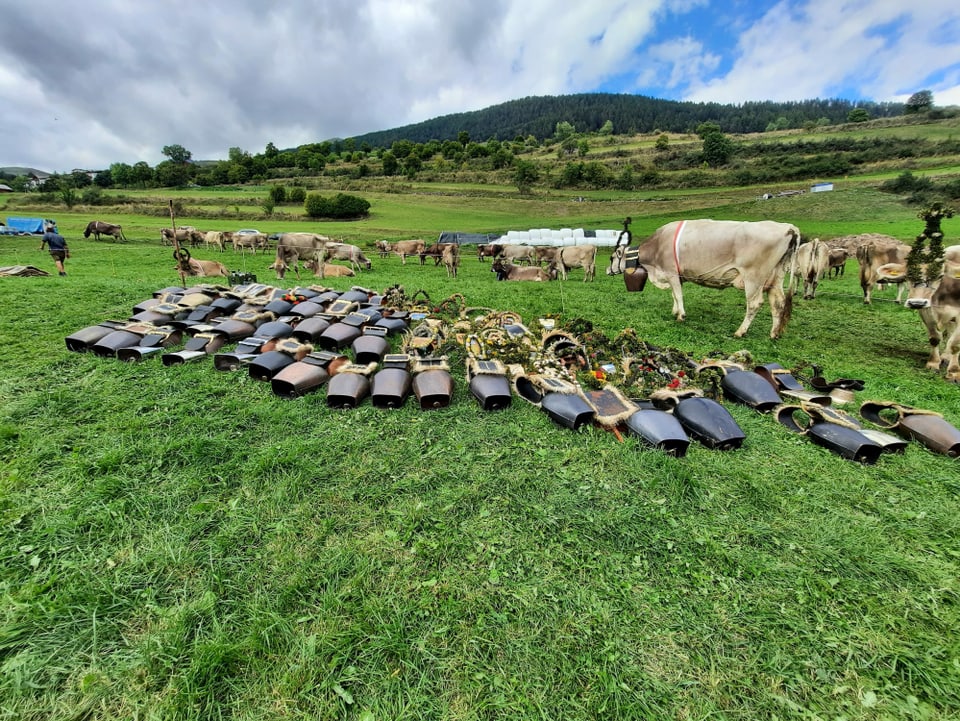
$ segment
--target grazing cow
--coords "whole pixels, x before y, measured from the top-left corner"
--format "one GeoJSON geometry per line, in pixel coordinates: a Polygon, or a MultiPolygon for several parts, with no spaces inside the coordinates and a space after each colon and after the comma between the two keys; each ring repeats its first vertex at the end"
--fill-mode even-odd
{"type": "MultiPolygon", "coordinates": [[[[919,278],[915,281],[908,281],[909,289],[904,305],[908,308],[918,310],[928,333],[930,352],[926,367],[932,370],[939,370],[942,360],[946,359],[946,379],[960,383],[960,365],[957,360],[960,349],[960,245],[953,245],[944,249],[943,262],[921,265],[919,278]],[[940,347],[945,340],[944,346],[942,357],[940,347]]],[[[897,277],[907,275],[906,263],[881,266],[879,272],[881,276],[891,275],[897,277]]]]}
{"type": "Polygon", "coordinates": [[[846,262],[849,255],[848,251],[844,248],[834,248],[829,250],[828,259],[828,278],[837,278],[844,275],[846,262]]]}
{"type": "Polygon", "coordinates": [[[317,234],[301,232],[297,233],[283,233],[278,238],[275,261],[273,267],[276,272],[278,279],[283,279],[287,268],[294,268],[299,281],[299,273],[298,262],[301,258],[306,262],[316,262],[315,272],[319,277],[323,277],[323,263],[327,253],[326,248],[329,238],[317,234]]]}
{"type": "MultiPolygon", "coordinates": [[[[194,230],[193,228],[179,227],[176,231],[176,241],[179,243],[186,243],[191,241],[194,230]]],[[[174,237],[174,231],[170,228],[163,227],[160,232],[162,245],[173,245],[174,237]]]]}
{"type": "Polygon", "coordinates": [[[795,279],[798,287],[802,279],[803,289],[803,299],[814,299],[817,287],[829,268],[829,248],[817,238],[809,242],[801,244],[797,251],[797,275],[795,279]]]}
{"type": "Polygon", "coordinates": [[[906,275],[898,277],[888,272],[881,278],[879,270],[882,266],[890,264],[902,266],[905,270],[907,257],[912,247],[903,243],[874,240],[857,247],[856,255],[859,266],[860,284],[864,294],[864,303],[869,305],[872,301],[871,296],[872,289],[879,283],[896,283],[898,287],[896,302],[900,302],[903,290],[903,284],[906,279],[906,275]]]}
{"type": "Polygon", "coordinates": [[[420,259],[420,264],[424,266],[426,258],[433,258],[435,261],[435,266],[437,266],[441,263],[443,250],[446,244],[435,243],[425,247],[419,255],[420,259]]]}
{"type": "Polygon", "coordinates": [[[228,277],[229,273],[226,267],[219,261],[200,260],[191,258],[179,262],[175,269],[182,270],[185,275],[192,276],[221,276],[228,277]]]}
{"type": "Polygon", "coordinates": [[[478,259],[480,262],[484,262],[484,258],[488,257],[495,260],[501,254],[503,245],[499,244],[480,244],[478,247],[478,259]]]}
{"type": "Polygon", "coordinates": [[[561,279],[566,281],[569,268],[580,267],[584,268],[584,282],[591,281],[595,279],[595,263],[597,247],[590,244],[575,246],[567,246],[556,249],[555,265],[561,279]]]}
{"type": "Polygon", "coordinates": [[[460,262],[460,248],[458,244],[446,244],[442,252],[442,261],[447,271],[447,275],[451,277],[457,277],[458,269],[460,262]]]}
{"type": "Polygon", "coordinates": [[[536,248],[533,246],[507,244],[502,246],[500,258],[504,260],[515,264],[519,264],[524,261],[532,265],[536,262],[536,248]]]}
{"type": "Polygon", "coordinates": [[[351,267],[358,271],[363,267],[370,271],[372,264],[371,262],[363,253],[360,248],[354,245],[330,241],[328,240],[325,245],[326,251],[326,258],[330,260],[344,260],[349,262],[351,267]]]}
{"type": "MultiPolygon", "coordinates": [[[[702,220],[674,221],[661,227],[637,248],[637,261],[647,272],[650,280],[656,287],[673,291],[673,315],[679,322],[685,319],[682,290],[682,282],[686,281],[718,289],[733,287],[744,290],[746,299],[746,315],[734,335],[741,338],[748,330],[763,301],[763,293],[767,292],[773,321],[770,338],[778,338],[785,328],[792,310],[792,281],[784,294],[783,281],[787,271],[793,264],[800,236],[799,230],[790,224],[767,221],[749,222],[702,220]]],[[[607,275],[623,273],[626,267],[626,246],[616,246],[612,254],[607,275]]]]}
{"type": "Polygon", "coordinates": [[[99,241],[101,235],[108,235],[118,240],[127,241],[120,225],[109,223],[102,221],[96,220],[88,223],[83,233],[84,238],[88,238],[92,233],[96,241],[99,241]]]}
{"type": "Polygon", "coordinates": [[[553,280],[553,274],[537,266],[531,266],[525,267],[516,265],[501,258],[497,258],[492,262],[491,271],[497,273],[497,280],[504,281],[534,281],[541,282],[553,280]]]}
{"type": "Polygon", "coordinates": [[[561,248],[550,246],[534,246],[534,263],[537,265],[542,267],[545,262],[548,267],[555,262],[556,262],[561,248]]]}
{"type": "Polygon", "coordinates": [[[264,255],[269,247],[269,241],[266,234],[262,233],[234,233],[232,238],[234,251],[239,250],[242,254],[246,248],[251,248],[255,255],[258,249],[262,249],[264,255]]]}
{"type": "Polygon", "coordinates": [[[405,258],[408,256],[420,256],[423,252],[425,248],[425,243],[421,240],[415,240],[399,241],[392,243],[380,240],[375,243],[381,257],[385,257],[392,252],[400,256],[402,264],[405,265],[405,258]]]}

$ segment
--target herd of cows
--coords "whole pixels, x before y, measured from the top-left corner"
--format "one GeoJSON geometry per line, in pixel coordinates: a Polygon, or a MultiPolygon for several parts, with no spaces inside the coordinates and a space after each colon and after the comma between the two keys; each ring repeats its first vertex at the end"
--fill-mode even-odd
{"type": "MultiPolygon", "coordinates": [[[[857,258],[864,303],[871,303],[871,293],[878,284],[897,284],[899,302],[906,291],[905,307],[917,310],[928,332],[930,351],[927,367],[938,371],[946,360],[946,379],[960,383],[960,245],[947,246],[941,258],[926,263],[908,279],[908,257],[912,247],[889,238],[870,239],[851,248],[831,246],[814,239],[803,243],[797,226],[773,221],[684,220],[665,224],[637,246],[618,243],[612,252],[607,275],[642,271],[655,287],[671,290],[676,321],[684,320],[683,281],[714,288],[734,287],[745,292],[746,313],[734,336],[741,337],[747,332],[766,296],[772,315],[771,339],[779,337],[790,319],[793,295],[802,285],[804,298],[814,298],[819,280],[831,273],[842,274],[848,255],[857,258]]],[[[300,279],[300,263],[318,278],[354,274],[373,265],[360,248],[316,233],[292,232],[270,236],[255,232],[199,231],[191,227],[176,230],[162,229],[161,243],[213,247],[222,252],[228,246],[239,252],[249,249],[266,253],[272,240],[276,240],[275,260],[270,267],[281,280],[291,268],[300,279]],[[346,267],[332,261],[346,261],[346,267]]],[[[478,260],[492,259],[492,268],[499,280],[543,282],[566,277],[571,268],[584,268],[584,281],[594,280],[597,248],[591,244],[557,247],[503,244],[476,245],[478,260]]],[[[405,265],[407,257],[443,264],[451,277],[456,277],[461,258],[462,246],[413,240],[390,243],[379,240],[374,246],[381,257],[396,253],[405,265]]],[[[187,253],[179,258],[179,268],[190,276],[230,275],[222,262],[196,260],[187,253]]],[[[109,225],[96,220],[100,227],[88,231],[112,234],[109,225]]]]}

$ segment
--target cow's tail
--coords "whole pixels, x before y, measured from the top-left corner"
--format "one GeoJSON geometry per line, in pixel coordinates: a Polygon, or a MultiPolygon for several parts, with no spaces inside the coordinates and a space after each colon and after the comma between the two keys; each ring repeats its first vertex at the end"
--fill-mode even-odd
{"type": "Polygon", "coordinates": [[[783,308],[773,333],[773,337],[779,337],[784,331],[792,315],[795,279],[797,272],[797,253],[800,242],[800,233],[794,228],[791,232],[791,236],[788,248],[781,260],[780,265],[789,264],[789,277],[784,294],[783,308]]]}

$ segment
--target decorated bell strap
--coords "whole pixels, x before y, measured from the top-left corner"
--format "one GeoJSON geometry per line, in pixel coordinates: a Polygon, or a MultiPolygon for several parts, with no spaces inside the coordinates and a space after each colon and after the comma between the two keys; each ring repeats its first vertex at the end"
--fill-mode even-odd
{"type": "Polygon", "coordinates": [[[730,371],[742,371],[746,369],[743,365],[732,361],[719,359],[715,360],[709,359],[704,361],[696,367],[696,371],[700,373],[707,370],[717,370],[724,375],[730,371]]]}
{"type": "Polygon", "coordinates": [[[585,391],[584,395],[587,402],[594,410],[596,423],[605,428],[615,428],[625,421],[639,410],[638,405],[624,396],[620,389],[610,384],[606,384],[602,389],[585,391]]]}
{"type": "Polygon", "coordinates": [[[441,356],[437,357],[422,357],[414,359],[411,368],[411,373],[414,375],[429,371],[442,371],[449,372],[450,368],[448,363],[447,356],[441,356]]]}
{"type": "Polygon", "coordinates": [[[496,359],[486,359],[469,356],[466,362],[466,373],[468,381],[477,376],[483,375],[498,376],[505,376],[507,373],[507,368],[502,362],[496,359]]]}
{"type": "Polygon", "coordinates": [[[884,428],[893,430],[900,435],[917,441],[932,451],[954,458],[960,457],[960,431],[943,417],[940,413],[889,402],[878,402],[874,401],[865,403],[861,406],[860,413],[862,417],[884,428]]]}
{"type": "Polygon", "coordinates": [[[377,363],[373,362],[366,364],[349,363],[340,367],[337,372],[339,374],[356,374],[368,377],[373,374],[377,367],[377,363]]]}
{"type": "Polygon", "coordinates": [[[689,388],[681,390],[665,389],[659,389],[651,393],[648,400],[653,408],[668,411],[673,409],[683,400],[695,397],[703,397],[703,390],[698,388],[689,388]]]}
{"type": "Polygon", "coordinates": [[[841,410],[821,405],[817,403],[802,401],[798,404],[782,404],[776,407],[772,412],[775,419],[790,430],[800,434],[807,433],[812,425],[816,423],[826,422],[856,430],[861,430],[861,425],[856,419],[841,410]],[[798,415],[807,417],[808,422],[802,426],[797,420],[798,415]]]}
{"type": "Polygon", "coordinates": [[[233,314],[229,319],[235,320],[257,326],[262,325],[263,323],[275,320],[277,316],[273,313],[268,311],[261,311],[250,309],[246,309],[233,314]]]}
{"type": "Polygon", "coordinates": [[[308,343],[304,343],[294,338],[284,338],[276,342],[274,349],[287,354],[299,361],[314,351],[314,346],[308,343]]]}
{"type": "Polygon", "coordinates": [[[942,414],[932,411],[912,407],[894,402],[874,401],[869,401],[862,404],[860,408],[860,415],[865,419],[883,428],[894,429],[901,424],[906,417],[914,415],[942,416],[942,414]]]}

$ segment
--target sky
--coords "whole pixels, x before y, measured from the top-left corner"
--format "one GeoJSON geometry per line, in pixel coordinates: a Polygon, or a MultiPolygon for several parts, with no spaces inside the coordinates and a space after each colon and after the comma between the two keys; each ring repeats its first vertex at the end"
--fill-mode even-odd
{"type": "Polygon", "coordinates": [[[24,166],[52,172],[103,169],[116,162],[158,164],[165,146],[180,144],[197,160],[227,159],[230,147],[260,154],[269,142],[280,148],[391,129],[449,114],[473,111],[522,97],[597,92],[626,93],[673,100],[731,103],[837,98],[849,100],[904,101],[917,90],[931,90],[935,106],[960,105],[960,4],[953,0],[780,0],[444,0],[0,0],[0,166],[24,166]]]}

